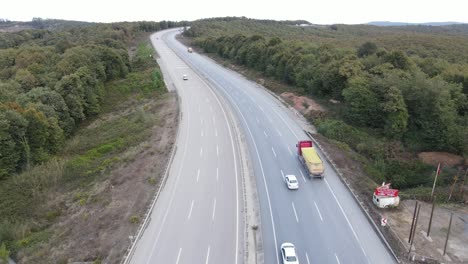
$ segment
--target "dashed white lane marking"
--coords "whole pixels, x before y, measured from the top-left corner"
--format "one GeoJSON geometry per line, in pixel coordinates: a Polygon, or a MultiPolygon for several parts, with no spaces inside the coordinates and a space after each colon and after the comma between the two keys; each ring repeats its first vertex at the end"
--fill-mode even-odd
{"type": "Polygon", "coordinates": [[[203,148],[201,146],[200,152],[200,156],[204,155],[203,154],[203,148]]]}
{"type": "Polygon", "coordinates": [[[287,146],[287,148],[291,156],[293,156],[293,152],[291,150],[289,146],[287,146]]]}
{"type": "Polygon", "coordinates": [[[180,263],[179,262],[182,250],[182,248],[179,248],[178,254],[177,257],[176,264],[180,263]]]}
{"type": "Polygon", "coordinates": [[[258,106],[261,111],[264,112],[264,109],[260,106],[258,106]]]}
{"type": "Polygon", "coordinates": [[[204,135],[204,131],[202,129],[201,131],[201,137],[205,136],[204,135]]]}
{"type": "Polygon", "coordinates": [[[323,219],[319,209],[315,201],[314,202],[314,203],[320,218],[323,223],[323,219]]]}
{"type": "Polygon", "coordinates": [[[263,132],[266,138],[267,137],[268,139],[268,136],[266,132],[264,130],[263,132]]]}
{"type": "Polygon", "coordinates": [[[299,221],[295,207],[293,202],[292,201],[292,206],[295,217],[297,222],[299,222],[299,221]]]}
{"type": "Polygon", "coordinates": [[[216,168],[216,181],[219,181],[219,168],[216,168]]]}
{"type": "Polygon", "coordinates": [[[214,107],[210,106],[210,112],[213,112],[213,108],[214,107]]]}
{"type": "Polygon", "coordinates": [[[340,264],[340,262],[338,257],[335,252],[335,256],[338,264],[340,264]]]}
{"type": "Polygon", "coordinates": [[[210,246],[208,246],[206,260],[205,264],[208,264],[209,262],[210,248],[210,246]]]}
{"type": "Polygon", "coordinates": [[[215,125],[216,123],[215,119],[216,118],[212,117],[213,124],[215,125]]]}
{"type": "Polygon", "coordinates": [[[304,181],[305,183],[306,181],[306,179],[301,169],[300,172],[300,173],[304,181]]]}
{"type": "Polygon", "coordinates": [[[256,116],[256,122],[259,123],[261,122],[259,120],[256,116]]]}
{"type": "Polygon", "coordinates": [[[284,174],[283,170],[281,170],[279,171],[281,172],[283,179],[285,175],[284,174]]]}
{"type": "Polygon", "coordinates": [[[277,156],[275,152],[273,147],[271,148],[273,153],[276,158],[277,156]]]}
{"type": "Polygon", "coordinates": [[[217,144],[216,149],[217,156],[219,156],[219,147],[217,144]]]}
{"type": "Polygon", "coordinates": [[[216,199],[215,197],[213,205],[212,219],[214,222],[216,207],[216,199]]]}
{"type": "Polygon", "coordinates": [[[191,203],[191,205],[187,219],[190,219],[192,212],[194,204],[194,200],[192,200],[191,203]]]}
{"type": "Polygon", "coordinates": [[[200,169],[198,169],[197,173],[196,182],[200,181],[199,180],[200,173],[200,169]]]}
{"type": "Polygon", "coordinates": [[[324,179],[325,182],[330,191],[338,205],[349,226],[350,227],[352,232],[360,247],[364,255],[367,257],[367,255],[363,248],[361,243],[354,229],[344,211],[342,207],[326,179],[324,179]]]}
{"type": "Polygon", "coordinates": [[[277,129],[276,130],[278,134],[278,135],[282,137],[282,136],[281,132],[277,129]]]}
{"type": "Polygon", "coordinates": [[[215,136],[217,137],[218,136],[218,132],[216,128],[215,129],[215,136]]]}

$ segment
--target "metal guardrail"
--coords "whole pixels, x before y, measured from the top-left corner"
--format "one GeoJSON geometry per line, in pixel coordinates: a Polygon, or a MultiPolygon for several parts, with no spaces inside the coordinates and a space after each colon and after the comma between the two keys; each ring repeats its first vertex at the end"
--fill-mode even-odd
{"type": "Polygon", "coordinates": [[[348,190],[352,195],[361,210],[365,214],[367,219],[371,224],[374,229],[379,235],[379,237],[384,244],[385,244],[387,248],[398,263],[401,263],[400,259],[399,259],[386,239],[380,230],[372,219],[372,218],[368,212],[363,206],[362,203],[355,194],[334,162],[329,156],[328,154],[316,140],[309,131],[304,130],[304,131],[314,143],[321,151],[324,155],[327,160],[332,166],[333,169],[337,174],[348,190]]]}

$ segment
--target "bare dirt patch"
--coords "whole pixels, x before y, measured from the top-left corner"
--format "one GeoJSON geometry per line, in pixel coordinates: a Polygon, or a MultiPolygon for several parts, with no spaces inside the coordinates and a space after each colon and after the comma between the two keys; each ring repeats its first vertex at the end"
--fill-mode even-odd
{"type": "Polygon", "coordinates": [[[444,152],[422,152],[418,154],[418,157],[422,162],[435,166],[440,162],[443,165],[449,166],[453,166],[460,165],[464,163],[464,157],[453,154],[444,152]]]}
{"type": "Polygon", "coordinates": [[[107,174],[90,189],[82,193],[78,191],[73,193],[59,192],[50,195],[50,207],[55,207],[62,212],[57,223],[49,228],[53,234],[47,245],[43,245],[43,253],[39,252],[30,259],[25,256],[20,257],[20,263],[39,263],[33,259],[48,260],[42,263],[68,263],[99,260],[103,263],[120,263],[130,242],[129,236],[134,235],[150,201],[158,187],[158,183],[166,168],[170,153],[175,140],[178,123],[178,103],[175,94],[166,94],[163,99],[159,99],[150,107],[145,110],[158,113],[158,123],[152,129],[152,135],[147,141],[129,149],[122,154],[122,162],[107,174]]]}
{"type": "Polygon", "coordinates": [[[295,109],[304,115],[308,115],[311,111],[320,112],[325,112],[325,109],[320,105],[310,98],[309,98],[305,96],[297,96],[293,93],[289,92],[282,92],[280,96],[286,101],[292,105],[295,109]]]}

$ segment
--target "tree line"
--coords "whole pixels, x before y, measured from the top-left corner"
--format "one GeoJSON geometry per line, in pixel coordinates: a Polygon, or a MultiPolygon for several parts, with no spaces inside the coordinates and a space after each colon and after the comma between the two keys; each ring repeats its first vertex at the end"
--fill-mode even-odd
{"type": "MultiPolygon", "coordinates": [[[[431,167],[416,161],[402,159],[404,152],[435,151],[444,151],[468,156],[468,64],[461,59],[455,63],[438,56],[420,56],[413,54],[408,54],[406,49],[390,49],[383,47],[372,41],[366,41],[353,48],[344,45],[340,46],[325,40],[336,37],[346,42],[346,34],[350,39],[356,37],[353,34],[339,32],[334,35],[333,30],[340,30],[341,24],[335,29],[319,29],[312,37],[304,36],[295,37],[295,33],[290,32],[283,34],[283,26],[270,21],[248,21],[237,19],[232,25],[225,21],[195,21],[187,32],[187,36],[195,36],[194,43],[210,53],[214,53],[235,63],[257,71],[263,75],[280,81],[294,88],[302,94],[324,99],[333,99],[340,102],[326,118],[313,120],[319,132],[330,138],[340,141],[371,160],[367,170],[377,181],[390,180],[399,188],[409,188],[430,184],[431,167]],[[256,34],[259,30],[265,34],[256,34]],[[314,38],[321,41],[309,41],[314,38]],[[254,26],[261,24],[260,29],[254,26]],[[251,27],[245,27],[251,22],[251,27]]],[[[362,33],[363,26],[351,30],[362,33]]],[[[416,49],[425,50],[424,46],[416,49]]]]}
{"type": "MultiPolygon", "coordinates": [[[[126,77],[132,70],[127,49],[128,43],[141,31],[147,32],[181,25],[179,23],[164,21],[162,22],[145,22],[102,24],[69,28],[65,30],[26,30],[14,33],[0,33],[0,180],[31,166],[46,161],[51,155],[59,152],[63,146],[64,140],[71,135],[81,122],[99,113],[106,82],[126,77]]],[[[43,22],[37,20],[33,23],[43,22]]]]}

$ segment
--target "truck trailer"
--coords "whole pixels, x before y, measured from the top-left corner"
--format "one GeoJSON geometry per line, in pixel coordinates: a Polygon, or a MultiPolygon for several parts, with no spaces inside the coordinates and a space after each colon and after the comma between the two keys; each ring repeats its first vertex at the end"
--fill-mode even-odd
{"type": "Polygon", "coordinates": [[[315,149],[311,140],[302,140],[297,143],[298,158],[307,171],[310,178],[314,177],[318,177],[323,178],[324,176],[324,167],[323,163],[315,149]]]}

